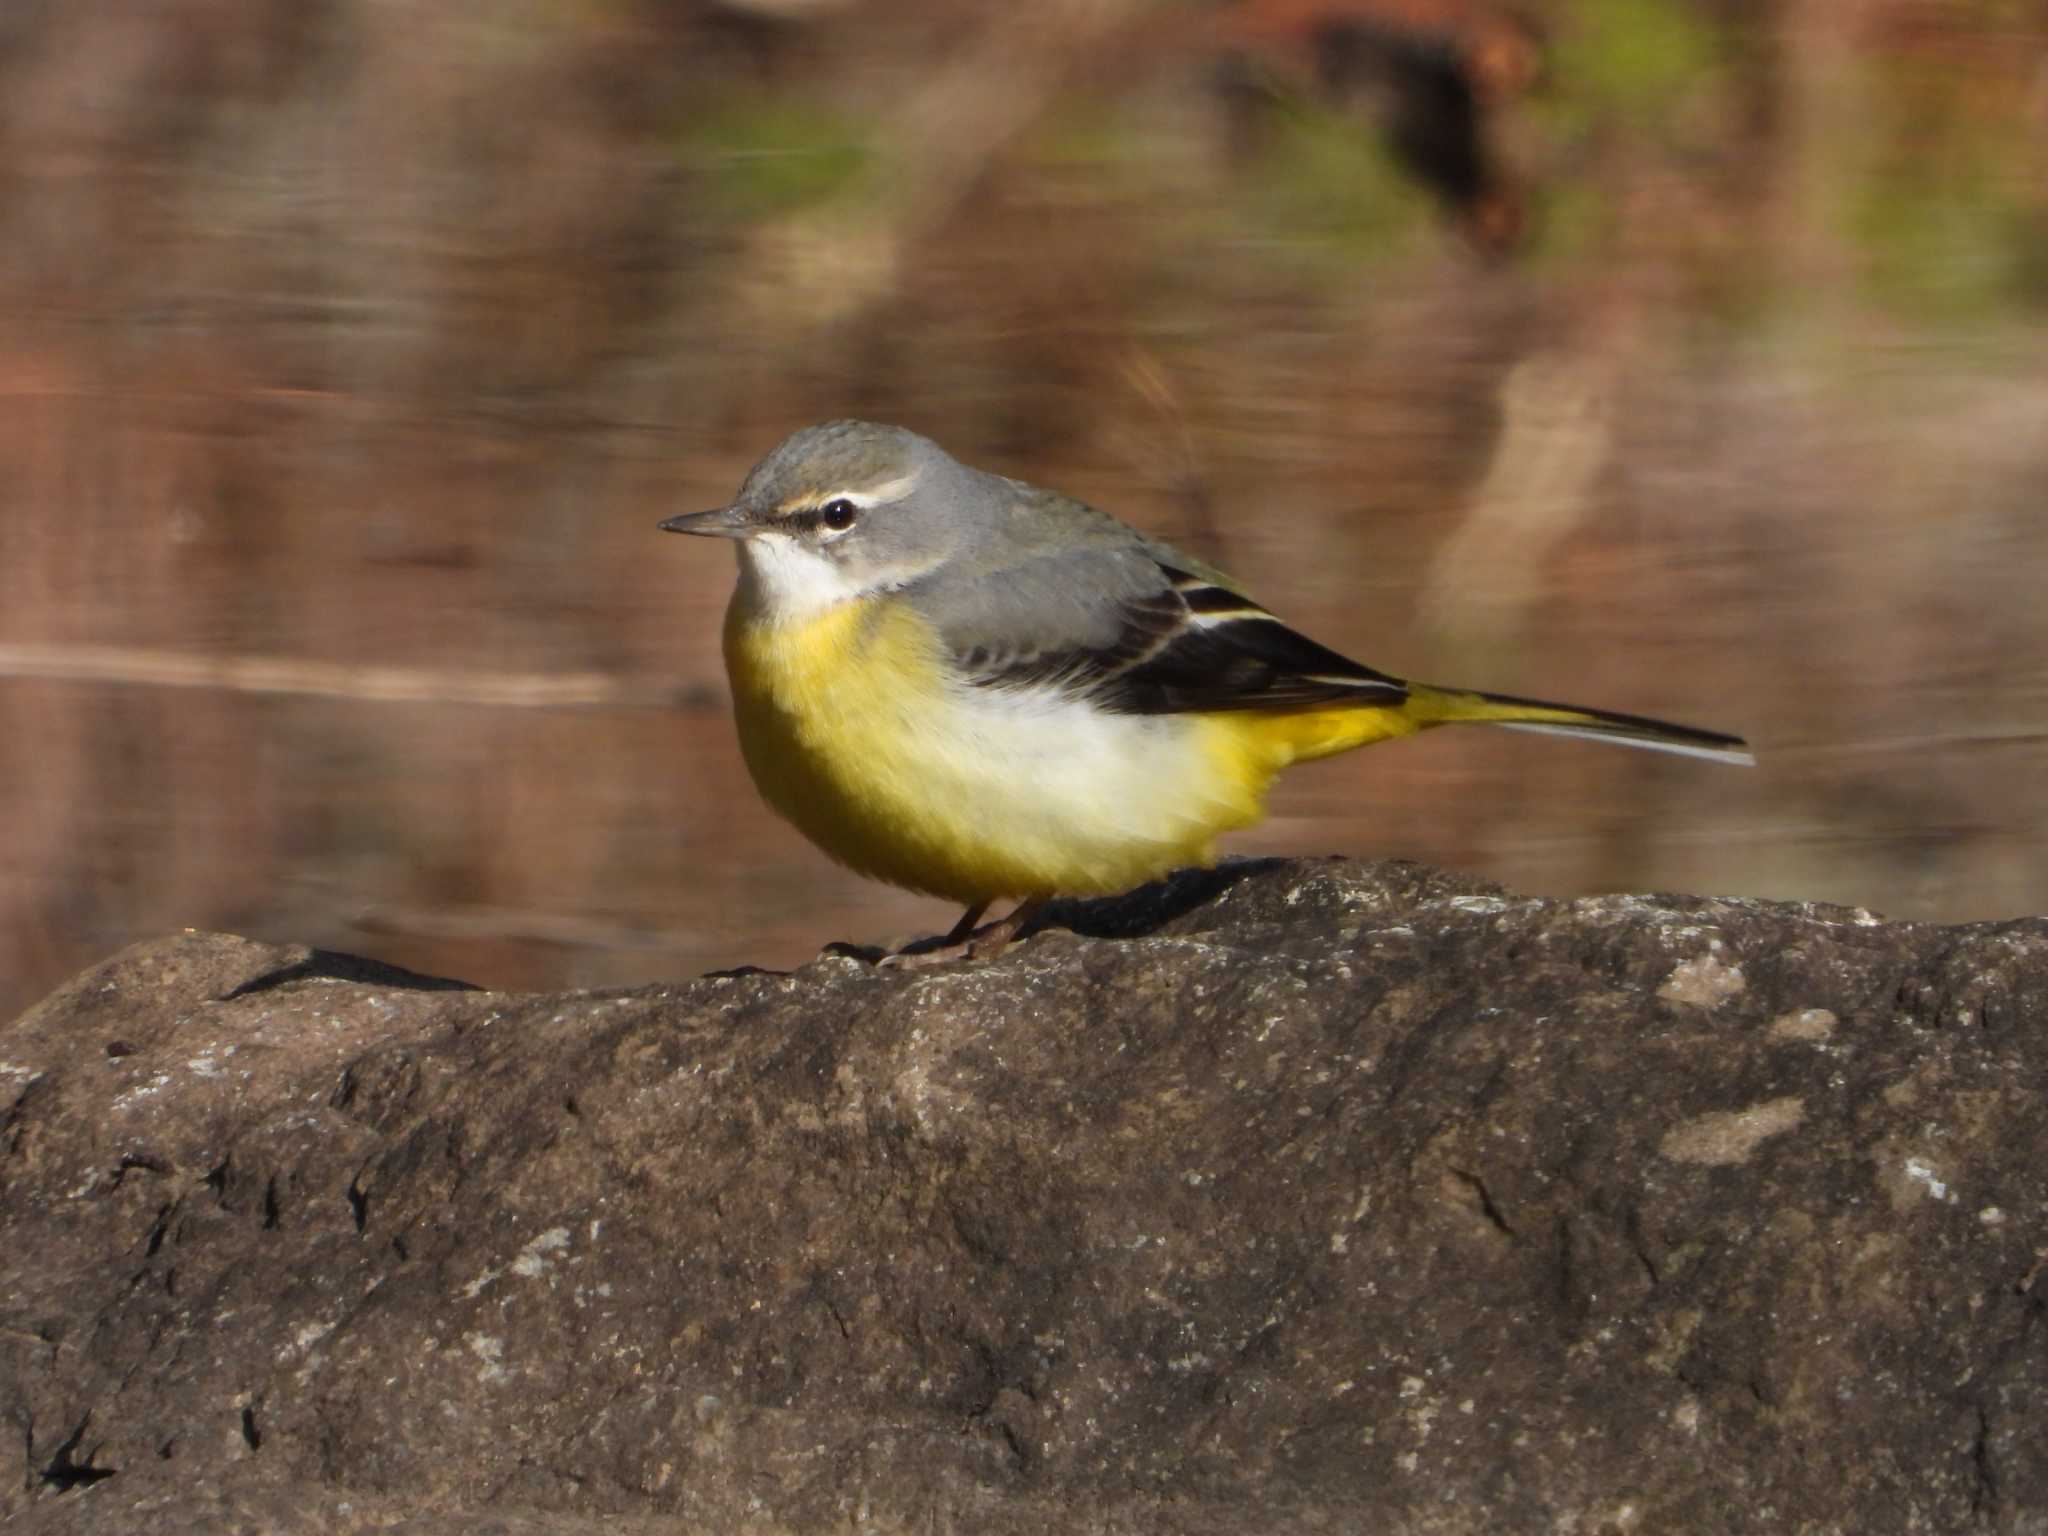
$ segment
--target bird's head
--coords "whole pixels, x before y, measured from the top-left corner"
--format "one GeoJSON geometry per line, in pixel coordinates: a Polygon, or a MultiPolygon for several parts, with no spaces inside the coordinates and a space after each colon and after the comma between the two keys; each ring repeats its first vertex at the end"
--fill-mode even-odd
{"type": "Polygon", "coordinates": [[[738,540],[744,580],[753,601],[774,617],[796,618],[906,583],[937,568],[961,545],[967,513],[977,502],[979,477],[926,438],[902,428],[845,419],[804,428],[783,441],[750,471],[735,502],[724,508],[669,518],[659,525],[668,531],[738,540]]]}

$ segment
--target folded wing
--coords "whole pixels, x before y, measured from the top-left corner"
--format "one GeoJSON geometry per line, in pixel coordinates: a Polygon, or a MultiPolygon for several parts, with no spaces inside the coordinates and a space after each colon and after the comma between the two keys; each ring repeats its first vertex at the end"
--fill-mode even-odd
{"type": "Polygon", "coordinates": [[[1042,631],[1032,646],[1007,645],[973,638],[955,646],[955,664],[975,686],[996,689],[1056,688],[1121,713],[1145,715],[1237,711],[1297,711],[1337,702],[1398,706],[1409,696],[1406,683],[1352,661],[1298,633],[1249,599],[1197,573],[1150,561],[1151,588],[1106,595],[1070,640],[1052,638],[1057,631],[1042,631]]]}

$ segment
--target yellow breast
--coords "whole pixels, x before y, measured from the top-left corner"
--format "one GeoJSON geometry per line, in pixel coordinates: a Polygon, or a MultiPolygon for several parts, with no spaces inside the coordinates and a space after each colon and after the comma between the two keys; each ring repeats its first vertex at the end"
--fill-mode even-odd
{"type": "Polygon", "coordinates": [[[1137,716],[1108,714],[1053,690],[1008,691],[967,686],[949,679],[939,638],[907,604],[885,596],[848,602],[794,624],[767,622],[737,601],[727,617],[725,648],[744,760],[765,799],[828,854],[866,875],[968,904],[1005,897],[1118,892],[1186,863],[1211,861],[1215,835],[1258,819],[1267,782],[1297,750],[1261,739],[1248,716],[1137,716]]]}
{"type": "Polygon", "coordinates": [[[866,874],[901,884],[915,884],[913,866],[931,855],[919,848],[919,820],[905,814],[910,791],[903,737],[936,702],[936,676],[914,635],[870,599],[840,605],[805,623],[777,624],[750,620],[737,601],[728,614],[724,639],[740,743],[750,774],[767,802],[833,857],[866,874]]]}

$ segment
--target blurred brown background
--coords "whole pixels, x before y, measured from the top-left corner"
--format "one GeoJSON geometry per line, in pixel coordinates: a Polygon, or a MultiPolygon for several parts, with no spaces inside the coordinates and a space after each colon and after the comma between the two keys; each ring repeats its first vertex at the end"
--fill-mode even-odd
{"type": "Polygon", "coordinates": [[[1371,663],[1417,676],[1670,715],[1752,734],[1763,762],[1753,773],[1499,733],[1447,733],[1296,771],[1242,850],[1417,856],[1549,893],[1637,886],[1823,898],[1938,919],[2048,911],[2048,15],[2029,0],[1250,0],[1234,5],[985,0],[172,0],[116,7],[24,2],[0,10],[0,996],[7,1012],[126,939],[191,924],[339,946],[501,987],[629,982],[945,928],[952,911],[839,873],[762,810],[739,769],[715,647],[730,554],[655,533],[660,516],[726,500],[751,461],[797,424],[850,413],[915,425],[973,461],[1076,491],[1227,565],[1283,614],[1371,663]]]}

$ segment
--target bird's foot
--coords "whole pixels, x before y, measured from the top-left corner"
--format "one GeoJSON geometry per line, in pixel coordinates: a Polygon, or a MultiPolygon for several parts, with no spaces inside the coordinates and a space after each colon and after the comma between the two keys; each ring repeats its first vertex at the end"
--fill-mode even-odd
{"type": "Polygon", "coordinates": [[[952,931],[934,947],[919,949],[906,948],[885,955],[876,962],[879,968],[902,970],[920,969],[961,959],[981,961],[994,959],[1006,950],[1036,917],[1048,899],[1043,897],[1026,900],[1004,918],[977,929],[972,926],[987,906],[971,907],[952,931]]]}
{"type": "Polygon", "coordinates": [[[927,968],[962,958],[973,958],[973,939],[951,943],[942,943],[926,949],[905,948],[883,954],[874,962],[879,969],[907,971],[927,968]]]}

